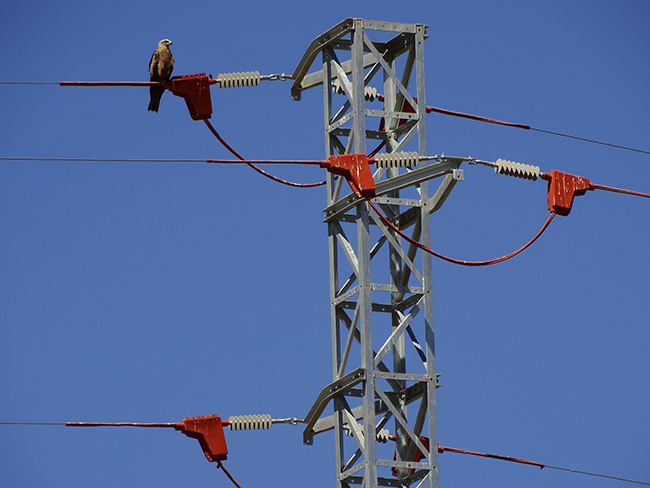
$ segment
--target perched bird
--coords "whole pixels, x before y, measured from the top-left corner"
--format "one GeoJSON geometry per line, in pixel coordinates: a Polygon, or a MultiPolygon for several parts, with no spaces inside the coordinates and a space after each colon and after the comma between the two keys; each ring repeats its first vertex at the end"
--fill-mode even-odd
{"type": "Polygon", "coordinates": [[[172,43],[169,39],[162,39],[159,43],[150,60],[149,66],[150,82],[160,82],[161,86],[150,86],[150,102],[148,108],[149,111],[158,112],[160,100],[165,90],[164,83],[169,81],[173,70],[173,66],[175,61],[169,48],[172,43]]]}

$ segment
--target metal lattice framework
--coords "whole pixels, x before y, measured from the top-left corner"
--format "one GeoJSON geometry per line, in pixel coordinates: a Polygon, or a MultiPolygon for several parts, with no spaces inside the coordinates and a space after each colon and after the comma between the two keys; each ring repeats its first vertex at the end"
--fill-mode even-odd
{"type": "MultiPolygon", "coordinates": [[[[435,369],[431,257],[387,227],[366,200],[352,193],[340,196],[347,187],[344,179],[328,173],[328,199],[325,214],[329,238],[333,382],[324,388],[305,419],[304,442],[311,445],[314,435],[333,429],[335,433],[337,488],[359,484],[366,488],[381,486],[438,486],[438,468],[436,402],[437,377],[435,369]],[[334,414],[322,415],[331,401],[334,414]]],[[[415,147],[420,157],[427,156],[427,144],[423,46],[426,35],[424,25],[380,22],[348,18],[313,40],[293,74],[292,99],[300,100],[302,91],[321,85],[324,94],[326,155],[367,152],[366,143],[370,140],[385,147],[386,152],[400,152],[415,147]],[[384,108],[371,108],[376,91],[370,87],[372,81],[383,86],[384,108]],[[321,55],[322,68],[307,72],[321,55]],[[371,40],[371,33],[384,40],[371,40]],[[377,129],[367,129],[376,122],[377,129]]],[[[460,160],[442,158],[431,164],[422,160],[417,168],[378,168],[374,174],[377,195],[372,200],[398,228],[423,245],[430,247],[429,214],[438,209],[461,176],[460,160]],[[436,192],[430,197],[429,181],[437,177],[443,178],[436,192]]]]}

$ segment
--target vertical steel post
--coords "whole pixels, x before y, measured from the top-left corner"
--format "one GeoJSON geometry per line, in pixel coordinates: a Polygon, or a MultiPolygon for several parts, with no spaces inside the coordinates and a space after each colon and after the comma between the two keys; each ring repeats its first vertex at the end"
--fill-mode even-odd
{"type": "MultiPolygon", "coordinates": [[[[436,384],[434,327],[433,316],[433,296],[432,288],[431,255],[427,253],[422,253],[422,266],[424,277],[424,318],[427,367],[427,391],[426,398],[428,415],[427,420],[429,429],[428,438],[437,442],[431,442],[430,457],[431,469],[429,475],[431,488],[438,488],[439,483],[438,475],[437,420],[436,384]]],[[[415,57],[417,88],[417,111],[419,119],[418,144],[418,151],[421,156],[427,156],[426,101],[424,58],[424,44],[425,36],[424,27],[420,25],[416,27],[415,40],[415,57]]],[[[429,209],[428,207],[429,182],[424,181],[419,188],[423,197],[420,215],[421,229],[421,241],[426,247],[431,248],[429,209]]]]}
{"type": "MultiPolygon", "coordinates": [[[[341,361],[341,338],[340,321],[337,317],[335,304],[335,292],[338,288],[338,267],[330,265],[329,270],[331,317],[331,330],[333,377],[338,380],[338,368],[341,361]]],[[[344,464],[343,453],[342,411],[345,407],[339,398],[334,398],[334,422],[336,453],[335,464],[337,473],[341,471],[344,464]]],[[[323,83],[325,146],[326,157],[336,153],[329,129],[329,122],[332,117],[332,92],[328,84],[323,83]]],[[[330,224],[328,230],[328,243],[329,263],[338,263],[338,247],[336,235],[330,224]]],[[[327,205],[334,203],[337,193],[336,180],[333,174],[327,172],[327,205]]],[[[322,55],[323,74],[327,79],[331,79],[331,64],[333,51],[329,50],[323,50],[322,55]]],[[[341,482],[337,479],[337,488],[343,488],[341,482]]]]}
{"type": "MultiPolygon", "coordinates": [[[[362,201],[357,207],[357,251],[359,292],[358,296],[359,324],[361,336],[361,366],[367,374],[363,389],[363,417],[366,428],[363,439],[365,471],[364,476],[365,488],[377,488],[376,443],[374,434],[375,416],[375,399],[374,380],[371,373],[374,369],[373,334],[370,249],[370,229],[368,204],[362,201]]],[[[364,34],[363,21],[356,18],[352,35],[351,59],[352,63],[352,133],[354,153],[366,154],[366,125],[364,87],[364,68],[363,64],[364,48],[364,34]]]]}

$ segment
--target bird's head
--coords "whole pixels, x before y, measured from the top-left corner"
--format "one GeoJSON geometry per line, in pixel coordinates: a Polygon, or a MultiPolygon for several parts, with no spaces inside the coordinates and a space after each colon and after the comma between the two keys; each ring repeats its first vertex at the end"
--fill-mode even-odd
{"type": "Polygon", "coordinates": [[[172,46],[172,41],[168,39],[162,39],[158,44],[159,47],[169,47],[171,44],[172,46]]]}

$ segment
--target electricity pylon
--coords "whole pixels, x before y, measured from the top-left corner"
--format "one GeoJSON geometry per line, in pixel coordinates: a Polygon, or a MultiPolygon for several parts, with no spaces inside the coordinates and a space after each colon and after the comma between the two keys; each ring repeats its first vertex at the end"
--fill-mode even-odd
{"type": "MultiPolygon", "coordinates": [[[[325,220],[328,226],[333,382],[323,389],[305,418],[304,443],[311,444],[316,434],[334,429],[336,454],[337,488],[360,485],[366,488],[381,486],[438,486],[438,467],[436,403],[437,376],[435,368],[431,257],[383,223],[366,199],[352,193],[342,196],[345,180],[328,172],[325,220]],[[331,400],[334,414],[322,415],[331,400]]],[[[367,140],[383,145],[386,153],[399,153],[416,147],[420,162],[416,168],[377,168],[373,176],[376,187],[372,200],[402,233],[411,228],[412,239],[430,248],[430,214],[438,209],[461,176],[460,161],[450,158],[427,159],[427,144],[424,65],[425,25],[370,21],[349,17],[312,41],[293,74],[292,99],[300,100],[302,91],[319,86],[323,88],[326,156],[354,153],[367,154],[367,140]],[[370,84],[376,78],[383,88],[384,108],[371,107],[377,94],[370,84]],[[440,176],[443,180],[430,197],[429,181],[440,176]],[[322,65],[309,72],[320,54],[322,65]],[[371,34],[382,39],[372,41],[371,34]]]]}

